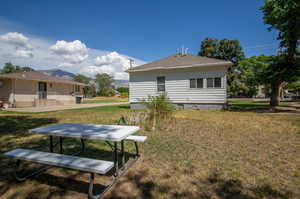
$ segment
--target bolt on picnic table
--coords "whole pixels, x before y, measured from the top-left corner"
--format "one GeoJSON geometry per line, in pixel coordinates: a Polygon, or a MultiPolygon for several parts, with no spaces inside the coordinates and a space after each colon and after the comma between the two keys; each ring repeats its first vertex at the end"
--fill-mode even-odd
{"type": "Polygon", "coordinates": [[[49,136],[49,145],[50,153],[46,152],[24,149],[17,149],[4,153],[4,155],[17,159],[16,164],[15,176],[18,181],[23,181],[54,166],[67,168],[91,173],[90,174],[88,196],[89,198],[96,199],[101,198],[117,181],[140,157],[137,142],[143,142],[148,138],[145,136],[131,136],[139,130],[139,127],[135,126],[106,125],[78,124],[62,123],[34,129],[31,130],[32,133],[44,134],[49,136]],[[73,155],[79,155],[85,149],[84,140],[95,140],[104,141],[110,145],[113,150],[114,162],[110,161],[79,157],[73,155]],[[112,176],[113,180],[100,194],[94,195],[93,187],[94,183],[94,174],[107,174],[114,167],[114,171],[112,176]],[[72,155],[63,155],[63,138],[77,138],[81,140],[82,147],[81,151],[72,155]],[[44,164],[48,166],[24,177],[20,176],[18,170],[21,160],[44,164]],[[125,152],[124,141],[133,141],[135,144],[136,152],[134,156],[134,160],[125,163],[125,152]],[[59,137],[60,154],[53,153],[53,137],[59,137]],[[118,143],[121,143],[121,166],[119,169],[120,161],[119,163],[118,143]]]}

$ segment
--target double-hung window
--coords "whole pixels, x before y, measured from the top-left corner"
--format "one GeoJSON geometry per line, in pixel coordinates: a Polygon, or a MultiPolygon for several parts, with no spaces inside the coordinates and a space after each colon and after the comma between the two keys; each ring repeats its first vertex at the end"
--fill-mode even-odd
{"type": "Polygon", "coordinates": [[[161,76],[157,77],[157,91],[160,92],[165,92],[165,76],[161,76]]]}
{"type": "Polygon", "coordinates": [[[207,78],[207,88],[221,88],[222,86],[222,84],[221,77],[216,77],[214,78],[207,78]]]}
{"type": "Polygon", "coordinates": [[[203,88],[203,78],[192,78],[194,79],[190,79],[190,88],[203,88]]]}

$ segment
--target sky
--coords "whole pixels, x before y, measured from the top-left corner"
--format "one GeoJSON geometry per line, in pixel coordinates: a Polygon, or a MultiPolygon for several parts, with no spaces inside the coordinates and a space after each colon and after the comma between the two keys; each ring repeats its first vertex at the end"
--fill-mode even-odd
{"type": "Polygon", "coordinates": [[[103,1],[63,0],[53,0],[49,1],[29,0],[23,1],[15,0],[1,1],[0,14],[0,68],[8,61],[21,66],[28,66],[38,69],[48,69],[59,68],[70,72],[84,74],[92,77],[99,73],[105,72],[111,74],[117,79],[128,79],[128,74],[124,71],[130,66],[129,59],[134,59],[134,66],[157,60],[175,53],[177,49],[183,46],[188,49],[188,53],[195,54],[199,51],[200,42],[207,37],[222,39],[236,39],[240,41],[247,57],[263,54],[268,55],[275,54],[278,46],[277,35],[275,31],[268,31],[268,25],[263,24],[263,16],[260,10],[263,0],[242,1],[238,0],[211,0],[207,1],[193,0],[180,1],[174,0],[132,0],[128,1],[120,0],[103,1]]]}

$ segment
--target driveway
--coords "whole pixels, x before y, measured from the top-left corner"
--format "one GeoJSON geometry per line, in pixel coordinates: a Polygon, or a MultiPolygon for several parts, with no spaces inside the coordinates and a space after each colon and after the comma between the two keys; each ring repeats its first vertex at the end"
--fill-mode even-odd
{"type": "Polygon", "coordinates": [[[96,107],[109,106],[118,105],[129,104],[129,102],[119,102],[117,103],[100,103],[82,104],[65,105],[57,106],[40,107],[36,107],[18,108],[11,108],[7,109],[7,111],[22,112],[43,112],[56,111],[72,109],[89,108],[96,107]]]}

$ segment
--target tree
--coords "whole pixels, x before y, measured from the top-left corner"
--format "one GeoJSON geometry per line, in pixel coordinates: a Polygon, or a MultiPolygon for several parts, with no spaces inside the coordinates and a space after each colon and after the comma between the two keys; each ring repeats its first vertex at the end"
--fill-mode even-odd
{"type": "Polygon", "coordinates": [[[265,81],[265,80],[261,75],[264,70],[269,66],[271,58],[270,56],[266,56],[263,55],[259,56],[254,56],[243,60],[238,63],[236,72],[238,77],[236,81],[234,81],[240,83],[239,87],[241,90],[235,92],[240,92],[240,95],[244,95],[248,97],[252,97],[257,95],[258,87],[263,84],[265,85],[269,83],[265,81]]]}
{"type": "Polygon", "coordinates": [[[299,62],[296,57],[298,53],[297,52],[297,47],[299,46],[300,34],[300,0],[266,0],[264,4],[261,8],[263,12],[264,16],[263,18],[265,23],[270,25],[269,30],[275,29],[279,32],[277,38],[280,42],[280,51],[281,55],[276,57],[273,61],[269,68],[267,69],[265,74],[271,76],[267,77],[271,80],[271,95],[270,106],[278,106],[280,101],[280,92],[283,82],[290,81],[295,78],[299,75],[299,62]]]}
{"type": "Polygon", "coordinates": [[[83,88],[84,96],[85,96],[88,97],[86,96],[92,97],[96,96],[96,88],[94,82],[92,82],[92,79],[86,76],[79,74],[78,74],[74,76],[73,79],[75,81],[86,84],[87,86],[83,88]]]}
{"type": "Polygon", "coordinates": [[[29,67],[24,67],[16,66],[9,62],[10,63],[5,63],[4,67],[3,67],[1,71],[0,69],[0,74],[5,74],[9,73],[22,72],[34,71],[35,70],[29,67]]]}
{"type": "Polygon", "coordinates": [[[78,74],[74,76],[73,79],[75,81],[86,84],[90,84],[89,83],[91,80],[92,79],[88,77],[80,74],[78,74]]]}
{"type": "Polygon", "coordinates": [[[114,83],[113,76],[110,75],[106,73],[101,73],[103,74],[97,74],[96,77],[96,81],[99,87],[99,91],[100,95],[105,95],[103,94],[107,92],[107,90],[111,89],[112,85],[113,81],[114,83]]]}
{"type": "Polygon", "coordinates": [[[3,74],[12,73],[16,71],[15,66],[11,63],[5,63],[5,64],[2,70],[1,69],[1,74],[3,74]]]}
{"type": "Polygon", "coordinates": [[[198,55],[203,56],[214,58],[222,59],[233,62],[233,66],[229,69],[227,77],[228,87],[228,91],[231,96],[235,96],[237,95],[239,90],[240,90],[238,82],[233,82],[237,80],[236,74],[236,70],[237,64],[240,60],[244,59],[245,56],[239,41],[237,40],[232,40],[226,39],[220,40],[212,38],[206,38],[201,42],[200,49],[198,55]]]}

